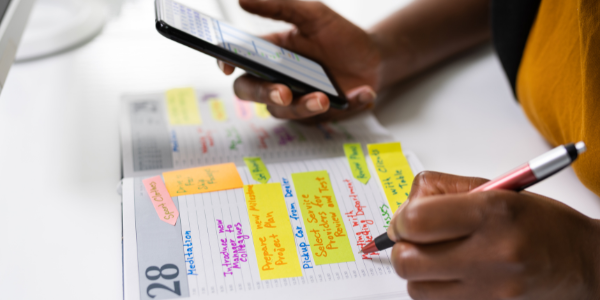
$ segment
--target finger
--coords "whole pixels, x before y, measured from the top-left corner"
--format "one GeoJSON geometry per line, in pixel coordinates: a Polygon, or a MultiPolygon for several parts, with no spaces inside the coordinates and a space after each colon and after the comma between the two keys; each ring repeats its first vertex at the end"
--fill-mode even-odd
{"type": "Polygon", "coordinates": [[[365,85],[353,89],[346,93],[346,97],[349,101],[351,108],[353,105],[357,106],[370,105],[376,101],[377,95],[373,89],[373,88],[367,85],[365,85]]]}
{"type": "Polygon", "coordinates": [[[436,172],[426,171],[418,174],[414,179],[409,199],[417,199],[423,197],[434,195],[445,194],[466,193],[488,181],[489,180],[475,177],[466,177],[436,172]]]}
{"type": "Polygon", "coordinates": [[[436,281],[463,280],[470,269],[466,264],[464,252],[467,242],[463,239],[443,243],[420,245],[410,243],[402,241],[395,244],[392,250],[392,259],[393,265],[398,275],[406,280],[427,281],[436,281]]]}
{"type": "Polygon", "coordinates": [[[229,75],[233,73],[235,71],[235,67],[231,66],[232,65],[227,64],[220,60],[217,60],[218,65],[221,70],[225,75],[229,75]]]}
{"type": "Polygon", "coordinates": [[[288,107],[276,106],[268,106],[267,108],[271,115],[277,118],[294,120],[298,120],[308,118],[327,112],[329,109],[329,98],[323,93],[319,92],[315,92],[303,96],[288,107]]]}
{"type": "Polygon", "coordinates": [[[390,238],[395,241],[404,240],[420,244],[441,242],[456,239],[470,235],[480,227],[484,220],[485,212],[486,198],[495,196],[498,191],[469,194],[457,194],[437,195],[418,199],[418,201],[412,200],[393,218],[387,231],[390,238]]]}
{"type": "Polygon", "coordinates": [[[467,287],[465,283],[458,281],[409,281],[407,285],[408,292],[411,298],[415,300],[428,300],[435,299],[454,300],[475,299],[466,295],[467,287]]]}
{"type": "Polygon", "coordinates": [[[317,115],[313,117],[299,120],[301,123],[308,124],[316,124],[331,121],[336,121],[349,118],[373,107],[376,98],[376,94],[372,88],[366,85],[364,86],[358,87],[349,91],[346,95],[349,104],[347,108],[343,110],[334,109],[330,109],[325,113],[317,115]]]}
{"type": "Polygon", "coordinates": [[[331,21],[336,14],[335,12],[321,2],[311,1],[296,1],[292,0],[288,1],[266,0],[262,1],[250,0],[240,0],[239,3],[243,9],[251,13],[259,15],[263,17],[279,20],[294,24],[300,32],[307,34],[311,34],[321,29],[323,25],[331,21]]]}
{"type": "Polygon", "coordinates": [[[265,40],[278,46],[284,46],[284,41],[288,33],[289,32],[276,32],[278,33],[273,33],[261,36],[261,38],[265,40]]]}
{"type": "Polygon", "coordinates": [[[284,107],[290,105],[293,99],[293,95],[290,89],[286,86],[282,84],[271,83],[248,74],[244,74],[235,80],[234,85],[234,91],[237,97],[244,100],[248,100],[269,105],[284,107]]]}

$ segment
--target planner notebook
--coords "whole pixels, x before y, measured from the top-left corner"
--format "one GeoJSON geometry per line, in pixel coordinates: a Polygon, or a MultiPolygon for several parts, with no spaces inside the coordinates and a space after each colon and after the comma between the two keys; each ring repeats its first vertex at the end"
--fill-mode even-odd
{"type": "Polygon", "coordinates": [[[124,300],[149,299],[410,299],[406,291],[406,282],[397,276],[392,266],[389,250],[371,254],[358,254],[360,248],[387,229],[395,208],[407,198],[413,176],[423,169],[415,154],[404,150],[369,112],[347,121],[308,126],[272,118],[264,105],[239,100],[229,91],[183,88],[151,94],[123,96],[120,123],[124,179],[122,183],[124,300]],[[170,204],[156,206],[164,197],[170,204]]]}

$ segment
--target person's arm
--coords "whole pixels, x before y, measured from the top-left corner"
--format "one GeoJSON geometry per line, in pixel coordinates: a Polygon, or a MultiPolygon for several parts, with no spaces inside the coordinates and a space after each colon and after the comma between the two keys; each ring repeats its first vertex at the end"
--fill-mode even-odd
{"type": "Polygon", "coordinates": [[[438,63],[488,40],[491,34],[489,0],[417,0],[396,12],[372,28],[368,32],[376,44],[381,56],[381,60],[379,68],[379,79],[377,88],[385,87],[398,82],[438,63]]]}
{"type": "Polygon", "coordinates": [[[388,229],[388,237],[397,242],[392,251],[392,262],[397,273],[408,281],[408,291],[413,299],[538,299],[542,300],[577,299],[600,299],[600,239],[600,221],[588,217],[558,201],[528,192],[494,191],[466,193],[487,181],[480,178],[464,177],[432,172],[423,172],[415,178],[409,198],[395,213],[388,229]]]}
{"type": "MultiPolygon", "coordinates": [[[[240,0],[240,5],[247,11],[261,16],[291,23],[296,27],[291,31],[269,35],[266,39],[278,45],[323,63],[346,94],[350,104],[347,110],[342,111],[329,108],[329,101],[324,93],[316,92],[293,99],[292,91],[285,85],[267,82],[247,74],[238,78],[234,85],[234,91],[239,98],[267,104],[268,109],[274,117],[316,122],[347,117],[371,107],[379,89],[397,82],[486,40],[490,33],[489,24],[488,0],[417,0],[405,8],[392,15],[367,32],[353,24],[320,2],[289,0],[240,0]]],[[[219,62],[219,66],[225,74],[231,74],[235,68],[219,62]]]]}

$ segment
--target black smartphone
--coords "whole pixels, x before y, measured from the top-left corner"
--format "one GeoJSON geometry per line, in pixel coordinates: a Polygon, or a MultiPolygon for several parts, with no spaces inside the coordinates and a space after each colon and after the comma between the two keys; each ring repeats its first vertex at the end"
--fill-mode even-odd
{"type": "Polygon", "coordinates": [[[349,103],[341,90],[327,71],[321,64],[273,44],[265,40],[242,31],[228,24],[203,14],[174,0],[155,0],[156,18],[156,28],[163,36],[240,68],[251,74],[269,81],[287,85],[296,96],[318,91],[325,93],[330,98],[330,106],[337,109],[346,109],[349,103]]]}

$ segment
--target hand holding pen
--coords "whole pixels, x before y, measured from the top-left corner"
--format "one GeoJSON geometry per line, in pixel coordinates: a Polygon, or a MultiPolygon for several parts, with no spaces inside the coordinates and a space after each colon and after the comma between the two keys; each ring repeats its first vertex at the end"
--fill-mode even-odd
{"type": "MultiPolygon", "coordinates": [[[[432,172],[425,172],[416,177],[409,200],[396,212],[388,230],[389,239],[395,241],[391,255],[393,265],[397,273],[408,282],[408,289],[413,299],[496,299],[515,298],[536,299],[586,299],[600,294],[593,281],[600,276],[600,237],[600,221],[589,218],[560,202],[533,193],[504,190],[494,190],[474,192],[480,186],[495,186],[483,179],[457,176],[432,172]]],[[[534,160],[529,165],[534,176],[546,177],[555,172],[557,168],[543,169],[541,174],[535,163],[541,160],[534,160]]],[[[545,157],[551,162],[562,164],[561,155],[545,157]]],[[[522,187],[532,184],[526,181],[520,181],[522,187]]],[[[568,158],[566,166],[574,159],[568,158]]],[[[515,182],[504,180],[505,184],[515,182]]]]}

